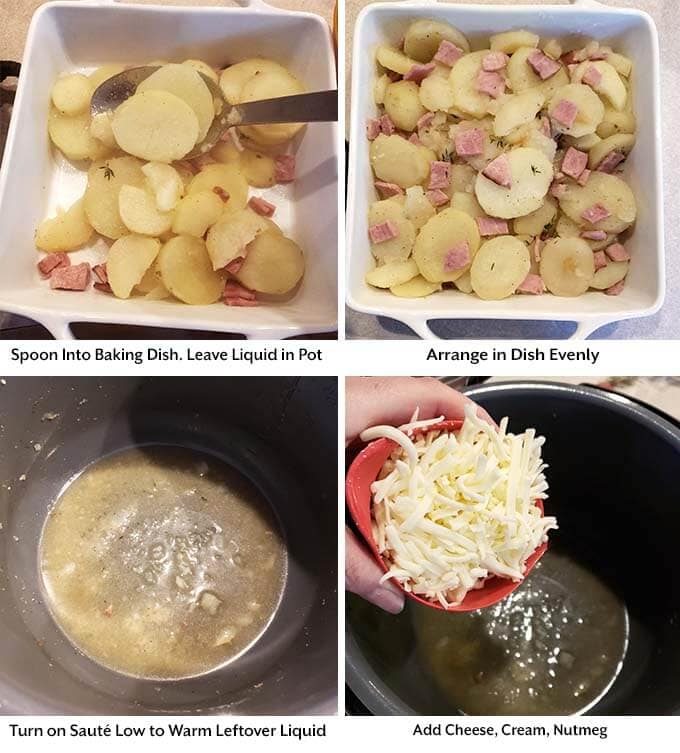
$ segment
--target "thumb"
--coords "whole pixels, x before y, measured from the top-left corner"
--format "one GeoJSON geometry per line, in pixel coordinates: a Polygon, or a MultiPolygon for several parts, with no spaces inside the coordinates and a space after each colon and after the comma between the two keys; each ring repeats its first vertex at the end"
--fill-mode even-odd
{"type": "Polygon", "coordinates": [[[405,598],[402,592],[389,580],[381,584],[380,579],[384,574],[378,565],[371,556],[359,542],[350,530],[346,528],[345,569],[345,580],[346,590],[350,591],[392,614],[397,614],[403,610],[405,598]]]}

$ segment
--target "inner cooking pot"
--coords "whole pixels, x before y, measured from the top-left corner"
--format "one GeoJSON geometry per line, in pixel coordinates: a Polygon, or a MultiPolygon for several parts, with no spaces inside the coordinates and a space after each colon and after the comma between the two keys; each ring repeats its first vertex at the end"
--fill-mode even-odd
{"type": "Polygon", "coordinates": [[[0,386],[1,425],[0,467],[0,702],[3,713],[122,714],[177,713],[301,714],[333,713],[336,708],[337,658],[336,532],[337,382],[334,378],[24,378],[7,378],[0,386]],[[48,510],[66,484],[92,462],[124,449],[148,445],[168,445],[188,448],[216,456],[248,477],[275,511],[287,548],[288,568],[281,601],[265,632],[246,652],[227,665],[197,677],[170,681],[134,679],[105,668],[77,651],[51,618],[41,591],[38,555],[39,538],[48,510]]]}
{"type": "MultiPolygon", "coordinates": [[[[551,533],[549,553],[566,558],[597,578],[621,603],[627,625],[627,648],[614,682],[586,714],[671,714],[680,710],[680,644],[677,633],[680,616],[680,563],[676,555],[680,516],[676,476],[680,467],[680,430],[668,420],[622,396],[587,387],[540,383],[508,383],[469,388],[465,392],[497,419],[509,415],[511,431],[532,427],[547,438],[543,450],[550,489],[545,511],[557,517],[560,529],[551,533]]],[[[449,714],[462,713],[441,691],[429,672],[416,636],[416,608],[408,602],[403,613],[395,618],[350,596],[346,623],[347,681],[352,691],[373,714],[449,714]]],[[[528,581],[517,593],[532,586],[528,581]]]]}

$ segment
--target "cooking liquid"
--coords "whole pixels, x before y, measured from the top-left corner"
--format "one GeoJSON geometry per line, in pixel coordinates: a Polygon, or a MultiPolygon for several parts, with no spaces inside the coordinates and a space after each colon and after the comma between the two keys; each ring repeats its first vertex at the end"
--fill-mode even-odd
{"type": "Polygon", "coordinates": [[[419,653],[427,671],[453,706],[470,715],[565,715],[584,711],[606,693],[620,670],[627,646],[628,622],[624,604],[600,580],[568,557],[549,551],[520,588],[500,603],[487,609],[464,613],[447,613],[426,607],[415,607],[413,615],[419,653]]]}
{"type": "Polygon", "coordinates": [[[64,490],[45,521],[40,548],[40,565],[48,604],[57,623],[79,650],[111,669],[135,676],[166,679],[186,677],[212,670],[237,656],[260,636],[277,608],[285,580],[287,564],[286,548],[273,513],[257,489],[239,473],[213,457],[184,448],[146,447],[122,451],[90,466],[64,490]]]}

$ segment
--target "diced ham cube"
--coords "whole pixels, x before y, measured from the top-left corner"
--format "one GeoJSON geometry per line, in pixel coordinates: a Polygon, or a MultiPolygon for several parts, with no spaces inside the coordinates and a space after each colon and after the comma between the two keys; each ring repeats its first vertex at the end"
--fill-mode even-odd
{"type": "Polygon", "coordinates": [[[438,207],[443,205],[449,202],[449,198],[447,194],[443,191],[439,189],[435,189],[426,191],[426,196],[427,198],[433,206],[438,207]]]}
{"type": "Polygon", "coordinates": [[[483,71],[499,71],[506,67],[509,60],[508,56],[504,53],[499,51],[494,51],[486,54],[483,59],[482,64],[483,71]]]}
{"type": "Polygon", "coordinates": [[[241,307],[252,307],[258,305],[256,293],[248,289],[239,283],[233,280],[227,280],[223,294],[223,299],[226,305],[241,307]]]}
{"type": "Polygon", "coordinates": [[[591,172],[590,170],[586,168],[577,179],[577,183],[582,186],[585,186],[590,176],[591,172]]]}
{"type": "Polygon", "coordinates": [[[227,202],[230,198],[230,194],[221,186],[214,186],[212,190],[223,202],[227,202]]]}
{"type": "Polygon", "coordinates": [[[606,295],[615,296],[619,295],[623,291],[625,284],[625,278],[608,288],[604,291],[606,295]]]}
{"type": "Polygon", "coordinates": [[[399,229],[395,223],[390,220],[385,221],[369,227],[369,235],[372,242],[378,244],[390,240],[399,236],[399,229]]]}
{"type": "Polygon", "coordinates": [[[541,255],[544,244],[540,237],[541,236],[536,236],[533,242],[532,249],[533,257],[535,262],[539,263],[541,259],[541,255]]]}
{"type": "Polygon", "coordinates": [[[606,257],[604,251],[598,251],[594,253],[594,266],[596,271],[607,266],[607,262],[606,257]]]}
{"type": "Polygon", "coordinates": [[[427,112],[417,120],[417,129],[425,128],[431,124],[434,118],[435,114],[434,112],[427,112]]]}
{"type": "Polygon", "coordinates": [[[606,231],[602,230],[589,230],[581,233],[581,237],[585,239],[596,241],[601,241],[606,239],[607,235],[606,231]]]}
{"type": "Polygon", "coordinates": [[[417,146],[421,146],[423,144],[422,143],[419,137],[416,133],[412,133],[407,140],[411,143],[417,146]]]}
{"type": "Polygon", "coordinates": [[[537,49],[531,52],[527,57],[527,62],[534,71],[542,80],[546,80],[556,74],[562,67],[558,61],[554,60],[537,49]]]}
{"type": "Polygon", "coordinates": [[[448,188],[450,184],[451,163],[446,161],[432,161],[430,164],[430,178],[428,188],[431,190],[448,188]]]}
{"type": "Polygon", "coordinates": [[[602,74],[594,65],[589,65],[586,70],[582,78],[582,83],[594,87],[598,86],[601,82],[602,78],[602,74]]]}
{"type": "Polygon", "coordinates": [[[572,50],[565,53],[560,57],[561,61],[566,65],[571,65],[579,63],[584,61],[586,58],[585,48],[580,49],[572,50]]]}
{"type": "Polygon", "coordinates": [[[570,146],[565,153],[561,165],[561,171],[565,174],[575,179],[579,177],[587,165],[588,159],[588,154],[575,148],[570,146]]]}
{"type": "Polygon", "coordinates": [[[434,60],[450,67],[451,67],[463,56],[464,52],[454,44],[447,40],[441,40],[439,47],[432,60],[434,60]]]}
{"type": "Polygon", "coordinates": [[[608,53],[602,50],[598,50],[588,55],[588,59],[592,61],[597,61],[606,60],[608,57],[608,53]]]}
{"type": "Polygon", "coordinates": [[[451,272],[465,268],[471,262],[469,245],[467,241],[461,241],[447,251],[443,261],[444,272],[451,272]]]}
{"type": "Polygon", "coordinates": [[[546,289],[545,285],[540,275],[529,273],[522,283],[518,287],[516,292],[535,295],[540,295],[544,293],[546,289]]]}
{"type": "Polygon", "coordinates": [[[578,107],[576,103],[570,100],[565,99],[559,101],[552,112],[552,118],[562,125],[567,128],[571,128],[575,121],[578,111],[578,107]]]}
{"type": "Polygon", "coordinates": [[[367,139],[370,141],[374,140],[381,132],[380,122],[379,119],[371,118],[367,120],[366,127],[366,131],[367,139]]]}
{"type": "Polygon", "coordinates": [[[93,273],[101,284],[108,284],[108,277],[106,265],[105,263],[95,265],[92,269],[93,273]]]}
{"type": "Polygon", "coordinates": [[[404,194],[404,190],[396,184],[383,181],[375,181],[374,185],[383,198],[388,198],[404,194]]]}
{"type": "Polygon", "coordinates": [[[502,154],[493,160],[483,169],[482,174],[486,177],[494,182],[498,185],[508,188],[512,187],[512,178],[509,160],[505,154],[502,154]]]}
{"type": "Polygon", "coordinates": [[[582,212],[581,217],[588,222],[594,224],[610,216],[610,211],[600,203],[596,203],[582,212]]]}
{"type": "Polygon", "coordinates": [[[617,166],[625,159],[625,155],[621,152],[615,150],[611,152],[597,165],[596,170],[600,172],[608,173],[612,173],[617,166]]]}
{"type": "Polygon", "coordinates": [[[401,80],[403,76],[395,71],[389,71],[389,69],[386,73],[391,82],[395,82],[401,80]]]}
{"type": "Polygon", "coordinates": [[[613,261],[627,261],[631,258],[629,254],[625,248],[622,243],[616,243],[607,247],[605,250],[606,255],[613,261]]]}
{"type": "Polygon", "coordinates": [[[418,63],[412,66],[403,77],[405,81],[412,81],[419,84],[429,75],[434,71],[436,66],[435,63],[429,62],[431,63],[423,64],[418,63]]]}
{"type": "Polygon", "coordinates": [[[295,178],[295,155],[287,154],[275,156],[275,179],[277,183],[292,182],[295,178]]]}
{"type": "Polygon", "coordinates": [[[509,232],[508,224],[506,220],[499,219],[491,217],[482,216],[476,218],[477,225],[481,236],[489,236],[504,235],[509,232]]]}
{"type": "Polygon", "coordinates": [[[70,266],[70,260],[67,254],[63,252],[54,252],[46,255],[37,265],[40,274],[45,278],[50,277],[54,270],[60,267],[70,266]]]}
{"type": "Polygon", "coordinates": [[[552,130],[549,118],[544,115],[541,119],[540,129],[543,134],[548,138],[552,138],[552,130]]]}
{"type": "Polygon", "coordinates": [[[476,87],[477,91],[488,95],[494,98],[500,97],[505,91],[505,79],[497,72],[486,71],[482,69],[479,72],[476,81],[476,87]]]}
{"type": "Polygon", "coordinates": [[[249,199],[248,204],[249,207],[258,214],[265,217],[272,217],[276,210],[276,206],[262,198],[253,196],[249,199]]]}
{"type": "Polygon", "coordinates": [[[485,133],[482,129],[476,128],[472,128],[465,130],[459,129],[456,133],[454,141],[456,153],[461,157],[481,155],[484,151],[484,141],[485,133]]]}
{"type": "Polygon", "coordinates": [[[87,287],[90,281],[91,268],[88,263],[84,262],[77,265],[71,266],[64,266],[56,268],[51,275],[50,284],[52,289],[80,291],[84,291],[87,287]]]}
{"type": "Polygon", "coordinates": [[[565,184],[554,181],[551,184],[549,191],[550,195],[558,199],[562,197],[566,193],[567,187],[565,184]]]}
{"type": "Polygon", "coordinates": [[[245,256],[239,256],[234,259],[223,268],[230,274],[235,274],[239,271],[243,264],[245,260],[245,256]]]}
{"type": "Polygon", "coordinates": [[[109,284],[107,283],[95,282],[92,287],[102,293],[112,294],[112,290],[109,284]]]}
{"type": "Polygon", "coordinates": [[[380,129],[381,133],[387,136],[394,135],[396,128],[391,118],[385,114],[380,117],[380,129]]]}

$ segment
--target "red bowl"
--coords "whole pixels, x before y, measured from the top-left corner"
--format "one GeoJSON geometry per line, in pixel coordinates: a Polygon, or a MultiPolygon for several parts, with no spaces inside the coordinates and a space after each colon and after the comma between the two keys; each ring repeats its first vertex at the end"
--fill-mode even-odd
{"type": "MultiPolygon", "coordinates": [[[[382,438],[368,444],[356,457],[350,467],[346,477],[346,498],[349,511],[357,527],[366,541],[375,559],[385,573],[389,569],[381,557],[373,537],[371,509],[372,505],[371,485],[376,480],[381,469],[392,452],[399,445],[390,439],[382,438]]],[[[408,591],[393,577],[392,580],[408,597],[422,604],[445,611],[458,612],[472,611],[494,605],[517,589],[522,584],[511,579],[493,576],[486,580],[482,588],[469,591],[461,603],[446,609],[439,603],[425,599],[408,591]]],[[[414,435],[434,430],[442,430],[456,433],[461,427],[463,422],[459,420],[445,420],[438,424],[414,431],[414,435]]],[[[525,576],[531,571],[548,547],[546,542],[538,547],[526,561],[525,576]]],[[[536,505],[543,515],[544,511],[542,501],[536,499],[536,505]]]]}

